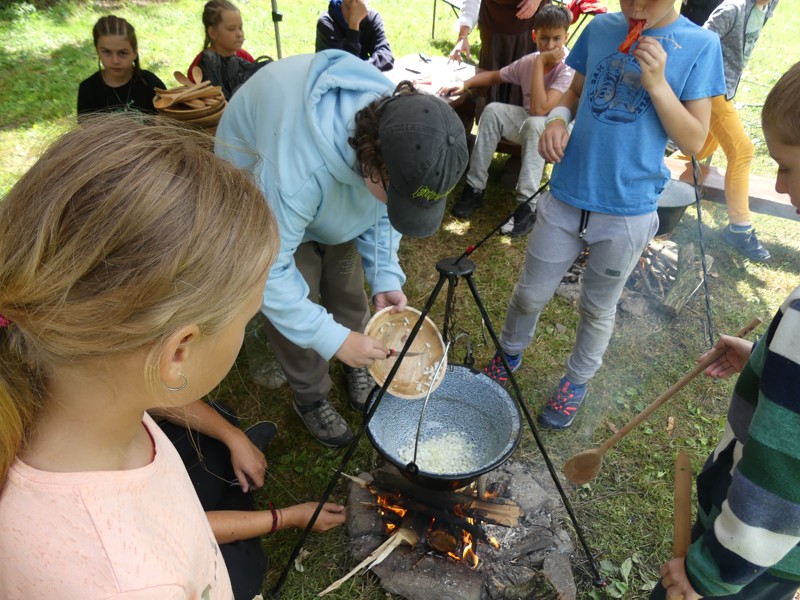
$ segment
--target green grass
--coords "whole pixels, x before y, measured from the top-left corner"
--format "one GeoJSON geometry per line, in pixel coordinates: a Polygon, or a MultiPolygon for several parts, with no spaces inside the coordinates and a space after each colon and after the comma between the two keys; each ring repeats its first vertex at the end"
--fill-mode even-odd
{"type": "MultiPolygon", "coordinates": [[[[142,64],[170,85],[174,69],[184,71],[202,44],[201,0],[139,1],[133,3],[59,3],[53,8],[38,10],[22,3],[0,10],[0,152],[0,196],[7,190],[53,136],[74,122],[77,85],[97,68],[91,41],[91,26],[100,15],[112,13],[128,18],[137,29],[142,64]]],[[[588,485],[568,490],[588,539],[621,598],[647,598],[644,586],[656,578],[659,564],[670,557],[672,528],[672,462],[679,449],[688,451],[696,472],[720,434],[732,383],[698,378],[607,454],[599,476],[588,485]],[[669,416],[674,418],[674,429],[668,431],[669,416]]],[[[572,430],[541,434],[557,468],[577,451],[597,446],[688,371],[707,344],[703,300],[699,293],[672,322],[654,313],[640,319],[621,314],[603,367],[591,384],[588,403],[572,430]]],[[[767,266],[747,262],[732,254],[716,233],[728,221],[723,206],[704,203],[703,224],[708,253],[715,257],[711,287],[715,332],[733,333],[757,314],[768,319],[800,278],[800,223],[757,215],[754,223],[774,258],[767,266]]],[[[239,409],[245,425],[265,417],[278,423],[281,433],[268,450],[270,480],[260,501],[280,505],[319,499],[342,455],[312,442],[290,408],[291,391],[268,392],[250,383],[243,358],[216,394],[239,409]]],[[[441,231],[431,239],[403,241],[401,259],[408,276],[406,291],[411,306],[422,307],[436,282],[435,260],[458,254],[481,238],[515,207],[512,192],[499,183],[506,157],[498,157],[493,165],[485,209],[467,224],[446,217],[441,231]]],[[[797,59],[795,34],[800,28],[800,18],[790,2],[782,2],[759,40],[736,99],[747,129],[757,148],[753,173],[771,177],[774,172],[759,129],[760,105],[777,78],[797,59]]],[[[557,297],[545,308],[535,340],[526,351],[518,378],[528,407],[535,412],[556,384],[573,342],[577,315],[571,303],[557,297]]],[[[396,56],[423,51],[432,55],[447,55],[455,38],[452,13],[439,3],[436,41],[430,38],[432,0],[374,0],[373,6],[381,12],[396,56]]],[[[474,278],[496,330],[502,326],[507,300],[524,260],[525,241],[493,237],[473,255],[477,268],[474,278]]],[[[293,570],[282,590],[284,600],[308,599],[352,567],[342,529],[309,538],[303,573],[293,570]]],[[[314,24],[324,0],[279,0],[284,19],[280,26],[283,56],[313,51],[314,24]]],[[[269,2],[240,2],[250,53],[277,55],[269,2]]],[[[489,360],[494,350],[481,334],[480,316],[464,284],[456,289],[456,328],[469,331],[478,366],[489,360]]],[[[271,564],[269,584],[281,571],[300,532],[282,532],[264,539],[271,564]]],[[[376,600],[388,597],[372,576],[356,577],[329,598],[376,600]]],[[[358,420],[345,401],[340,368],[334,364],[332,401],[353,424],[358,420]]],[[[698,240],[697,220],[690,208],[672,237],[680,243],[698,240]]],[[[367,441],[362,442],[347,472],[369,469],[378,459],[367,441]]],[[[591,588],[582,554],[575,555],[581,598],[590,598],[591,588]]],[[[517,454],[536,463],[542,460],[528,432],[517,454]]],[[[444,294],[434,307],[432,318],[441,325],[444,294]]],[[[339,483],[333,499],[344,500],[345,486],[339,483]]],[[[459,344],[451,358],[461,360],[465,347],[459,344]]],[[[714,163],[724,167],[724,157],[717,153],[714,163]]]]}

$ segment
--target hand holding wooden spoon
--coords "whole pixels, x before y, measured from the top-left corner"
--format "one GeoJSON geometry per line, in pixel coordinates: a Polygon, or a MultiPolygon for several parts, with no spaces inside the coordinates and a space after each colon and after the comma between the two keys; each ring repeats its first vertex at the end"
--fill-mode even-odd
{"type": "MultiPolygon", "coordinates": [[[[579,485],[586,483],[596,477],[601,467],[603,457],[608,450],[634,428],[645,420],[691,380],[717,361],[726,353],[726,348],[717,348],[712,351],[703,355],[703,359],[689,372],[650,405],[632,419],[607,441],[597,448],[582,451],[571,458],[564,464],[563,470],[568,480],[579,485]]],[[[761,323],[761,319],[755,319],[737,333],[737,338],[746,335],[761,323]]]]}

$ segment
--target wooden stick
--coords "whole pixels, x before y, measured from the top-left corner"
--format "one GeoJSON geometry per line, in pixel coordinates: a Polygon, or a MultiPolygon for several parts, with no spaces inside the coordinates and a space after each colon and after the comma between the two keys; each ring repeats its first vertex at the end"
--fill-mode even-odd
{"type": "Polygon", "coordinates": [[[692,476],[689,458],[682,450],[676,457],[674,471],[674,523],[673,554],[675,558],[685,557],[690,543],[691,527],[691,496],[692,476]]]}
{"type": "MultiPolygon", "coordinates": [[[[673,554],[675,558],[682,558],[686,556],[691,538],[691,496],[692,476],[689,458],[682,450],[676,457],[674,471],[674,521],[673,544],[673,554]]],[[[684,595],[672,596],[672,600],[683,600],[684,595]]]]}
{"type": "Polygon", "coordinates": [[[319,598],[337,589],[348,580],[363,570],[366,571],[382,562],[399,546],[403,543],[413,547],[419,542],[419,536],[412,528],[406,527],[401,527],[375,550],[353,569],[344,576],[317,594],[319,598]]]}

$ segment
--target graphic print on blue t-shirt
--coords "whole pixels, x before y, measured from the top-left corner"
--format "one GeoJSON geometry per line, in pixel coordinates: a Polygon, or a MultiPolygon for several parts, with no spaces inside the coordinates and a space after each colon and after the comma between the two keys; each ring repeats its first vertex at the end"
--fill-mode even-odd
{"type": "Polygon", "coordinates": [[[633,122],[651,106],[651,100],[641,83],[641,69],[637,61],[630,55],[615,53],[600,61],[596,68],[590,76],[590,89],[595,91],[589,99],[590,108],[594,117],[603,122],[611,124],[624,124],[633,122]]]}

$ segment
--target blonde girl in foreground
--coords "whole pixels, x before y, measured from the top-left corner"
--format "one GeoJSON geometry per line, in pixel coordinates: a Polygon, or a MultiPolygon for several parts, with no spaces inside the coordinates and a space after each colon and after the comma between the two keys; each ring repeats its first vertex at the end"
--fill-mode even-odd
{"type": "Polygon", "coordinates": [[[215,538],[177,453],[145,411],[154,407],[180,408],[204,396],[224,377],[238,354],[246,323],[259,308],[267,273],[276,251],[278,236],[268,205],[249,177],[206,151],[198,136],[161,124],[144,124],[120,115],[91,120],[60,138],[17,183],[0,205],[0,507],[0,598],[231,599],[231,584],[215,538]]]}

